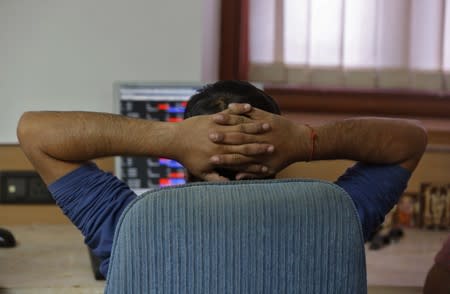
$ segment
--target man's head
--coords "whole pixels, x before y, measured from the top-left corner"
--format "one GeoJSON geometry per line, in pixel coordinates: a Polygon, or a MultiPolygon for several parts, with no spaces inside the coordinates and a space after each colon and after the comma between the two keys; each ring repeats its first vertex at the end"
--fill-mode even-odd
{"type": "MultiPolygon", "coordinates": [[[[187,104],[184,116],[185,119],[193,116],[214,114],[222,111],[226,109],[230,103],[247,103],[255,107],[274,114],[281,114],[278,106],[273,98],[251,84],[245,81],[220,81],[205,86],[192,96],[187,104]]],[[[218,173],[231,180],[235,179],[236,171],[220,168],[222,169],[217,169],[218,173]]],[[[190,174],[187,180],[192,181],[196,181],[190,174]]]]}
{"type": "Polygon", "coordinates": [[[219,81],[215,83],[206,85],[190,98],[184,114],[184,118],[200,115],[212,114],[220,112],[227,109],[229,103],[247,103],[255,107],[271,113],[280,114],[279,108],[273,98],[251,84],[245,81],[219,81]]]}

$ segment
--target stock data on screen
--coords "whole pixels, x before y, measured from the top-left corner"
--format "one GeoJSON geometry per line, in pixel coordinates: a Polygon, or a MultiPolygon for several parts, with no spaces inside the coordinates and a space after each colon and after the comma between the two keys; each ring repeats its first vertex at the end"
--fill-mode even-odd
{"type": "MultiPolygon", "coordinates": [[[[155,86],[122,86],[120,89],[120,113],[125,116],[159,121],[174,122],[178,122],[182,120],[187,101],[191,95],[196,94],[197,87],[169,86],[155,86]]],[[[185,183],[185,170],[183,166],[176,161],[166,158],[135,157],[127,156],[119,157],[120,178],[128,184],[133,189],[139,191],[158,187],[162,187],[183,184],[185,183]]]]}

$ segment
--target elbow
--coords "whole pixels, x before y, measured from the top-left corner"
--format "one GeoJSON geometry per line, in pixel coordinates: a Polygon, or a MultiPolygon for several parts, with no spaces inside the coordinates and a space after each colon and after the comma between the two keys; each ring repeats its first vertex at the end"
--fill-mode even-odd
{"type": "Polygon", "coordinates": [[[17,137],[21,146],[24,150],[28,149],[31,145],[35,145],[39,142],[38,138],[39,138],[36,128],[38,121],[37,117],[36,112],[24,112],[19,120],[16,131],[17,137]]]}
{"type": "Polygon", "coordinates": [[[428,142],[428,136],[426,128],[422,124],[421,122],[413,120],[409,120],[405,126],[403,133],[404,135],[404,139],[400,145],[398,146],[404,151],[400,152],[404,155],[401,161],[402,163],[401,165],[410,171],[413,172],[417,166],[421,159],[426,149],[428,142]]]}
{"type": "Polygon", "coordinates": [[[407,140],[404,142],[408,145],[405,147],[412,151],[416,156],[420,158],[425,151],[428,143],[428,134],[427,130],[420,120],[408,120],[406,121],[409,125],[409,131],[407,132],[408,136],[407,140]]]}
{"type": "Polygon", "coordinates": [[[409,142],[409,147],[411,152],[410,155],[411,160],[414,164],[412,170],[414,170],[420,161],[424,153],[425,153],[428,142],[428,134],[426,129],[420,121],[413,121],[414,125],[409,142]]]}
{"type": "Polygon", "coordinates": [[[425,151],[428,144],[428,133],[426,129],[420,121],[415,121],[415,123],[417,130],[416,140],[417,144],[418,152],[420,155],[421,156],[425,151]]]}

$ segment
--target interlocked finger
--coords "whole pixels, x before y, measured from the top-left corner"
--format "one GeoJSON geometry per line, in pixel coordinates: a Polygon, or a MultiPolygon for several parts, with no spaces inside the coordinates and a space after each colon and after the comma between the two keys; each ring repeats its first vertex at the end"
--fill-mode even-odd
{"type": "Polygon", "coordinates": [[[221,182],[230,181],[227,178],[222,176],[215,172],[210,172],[212,173],[206,173],[202,175],[203,180],[208,181],[217,182],[217,181],[221,182]]]}
{"type": "Polygon", "coordinates": [[[250,104],[246,103],[230,103],[228,106],[227,112],[228,111],[234,114],[238,114],[238,115],[247,113],[252,110],[252,106],[250,104]]]}
{"type": "Polygon", "coordinates": [[[218,143],[230,145],[238,145],[254,143],[264,143],[262,138],[252,134],[247,134],[240,132],[218,132],[210,134],[210,138],[213,142],[218,143]]]}
{"type": "Polygon", "coordinates": [[[237,180],[253,179],[257,179],[266,178],[267,177],[267,173],[262,174],[256,173],[241,172],[237,174],[235,178],[237,180]]]}
{"type": "Polygon", "coordinates": [[[222,166],[223,167],[242,166],[247,164],[251,164],[255,162],[255,158],[253,157],[248,156],[234,153],[235,154],[227,154],[215,155],[210,158],[210,162],[213,164],[222,166]]]}
{"type": "Polygon", "coordinates": [[[239,131],[248,134],[260,134],[270,130],[271,128],[269,123],[255,122],[251,122],[253,123],[249,123],[241,124],[239,126],[239,131]]]}
{"type": "Polygon", "coordinates": [[[236,125],[253,122],[253,120],[245,116],[239,115],[228,114],[228,113],[223,112],[217,114],[213,116],[213,121],[218,124],[225,125],[236,125]]]}
{"type": "Polygon", "coordinates": [[[234,153],[239,154],[250,156],[263,155],[271,154],[274,150],[274,146],[270,144],[258,143],[250,143],[252,144],[234,145],[233,145],[226,147],[226,153],[230,153],[230,154],[234,153]]]}

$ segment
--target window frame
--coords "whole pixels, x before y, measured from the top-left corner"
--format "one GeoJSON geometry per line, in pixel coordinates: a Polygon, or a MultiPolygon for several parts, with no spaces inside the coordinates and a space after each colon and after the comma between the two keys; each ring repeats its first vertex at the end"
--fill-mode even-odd
{"type": "MultiPolygon", "coordinates": [[[[361,114],[366,115],[389,115],[415,117],[438,117],[450,119],[450,93],[446,92],[414,90],[331,88],[303,87],[292,85],[264,84],[265,91],[276,99],[283,111],[319,112],[361,114]]],[[[249,0],[221,0],[221,25],[219,71],[220,80],[231,79],[248,80],[249,60],[249,0]]]]}

